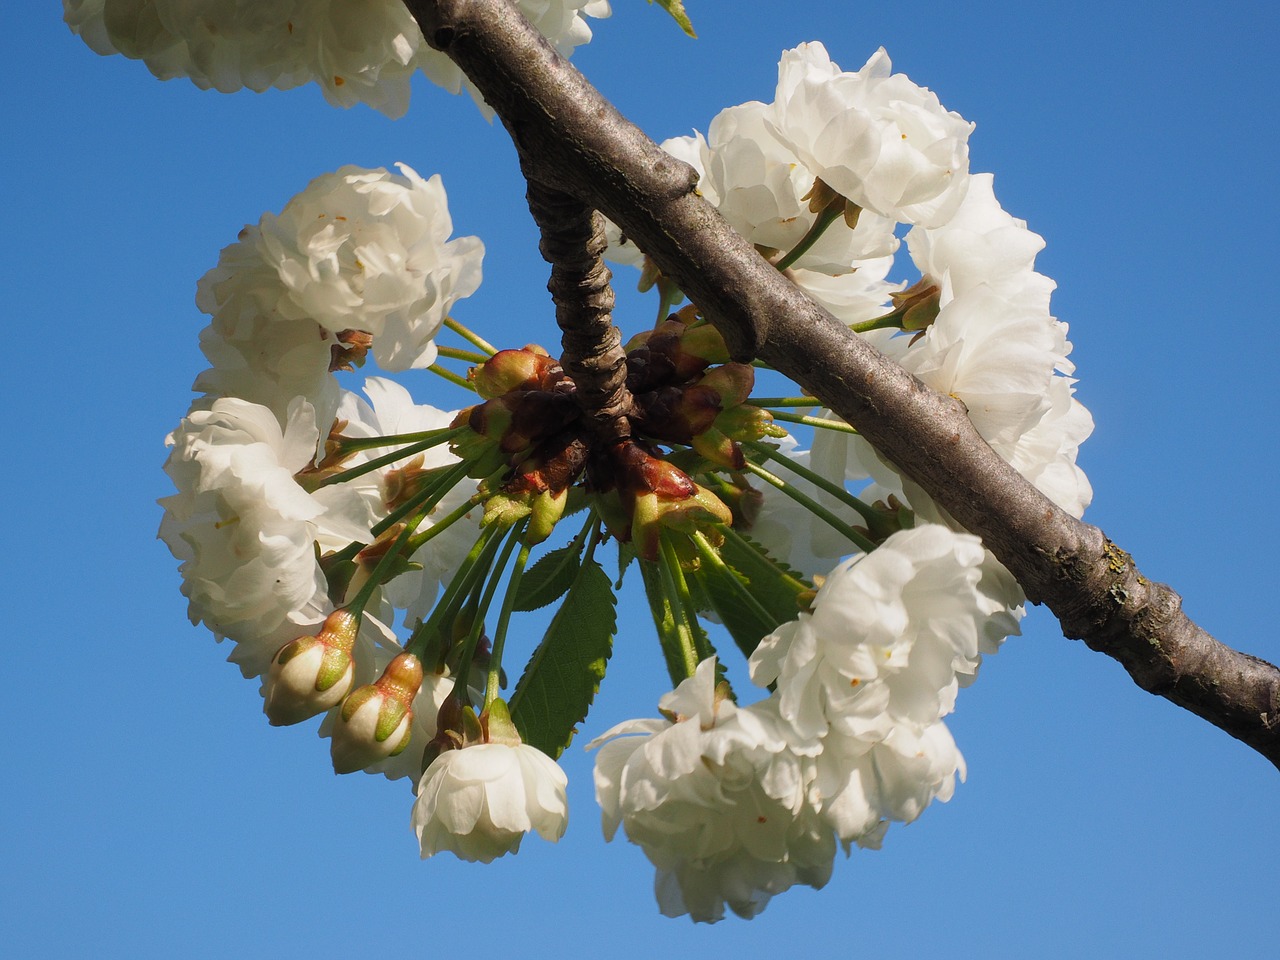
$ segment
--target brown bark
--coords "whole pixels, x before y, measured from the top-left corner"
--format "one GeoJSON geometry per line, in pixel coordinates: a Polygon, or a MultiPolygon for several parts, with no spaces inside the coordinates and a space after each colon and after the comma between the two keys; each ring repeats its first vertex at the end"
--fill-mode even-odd
{"type": "Polygon", "coordinates": [[[604,220],[599,214],[570,195],[529,178],[527,197],[530,210],[541,232],[540,252],[552,267],[548,288],[556,308],[556,318],[562,332],[562,366],[576,386],[575,397],[600,439],[607,441],[629,437],[633,400],[626,384],[626,356],[619,332],[610,319],[614,303],[610,272],[601,257],[607,245],[604,233],[604,220]]]}
{"type": "Polygon", "coordinates": [[[1097,529],[1062,512],[992,451],[974,430],[961,403],[930,390],[818,307],[763,259],[696,192],[694,171],[665,153],[623,117],[504,0],[406,0],[430,44],[450,56],[479,88],[505,124],[524,160],[525,175],[573,196],[617,223],[721,330],[738,358],[762,357],[840,414],[965,527],[977,534],[1017,578],[1031,600],[1051,607],[1066,634],[1120,661],[1140,687],[1183,706],[1253,747],[1280,768],[1280,669],[1221,644],[1183,615],[1178,594],[1141,576],[1130,558],[1097,529]]]}

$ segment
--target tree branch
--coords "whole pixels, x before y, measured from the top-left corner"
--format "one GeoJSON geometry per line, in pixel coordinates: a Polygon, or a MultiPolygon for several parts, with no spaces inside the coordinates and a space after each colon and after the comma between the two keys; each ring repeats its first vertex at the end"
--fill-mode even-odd
{"type": "Polygon", "coordinates": [[[574,396],[599,436],[606,441],[628,437],[634,402],[626,383],[626,356],[618,329],[610,321],[615,298],[610,283],[612,274],[601,259],[607,245],[603,217],[574,197],[529,178],[527,196],[530,209],[541,232],[540,250],[552,269],[548,287],[556,307],[556,318],[562,332],[562,366],[577,387],[574,396]]]}
{"type": "Polygon", "coordinates": [[[1248,744],[1280,768],[1280,669],[1222,645],[1184,616],[1178,594],[1141,576],[1128,555],[1091,526],[1062,512],[991,450],[974,429],[959,401],[935,393],[823,311],[753,250],[696,192],[693,170],[668,155],[623,117],[504,0],[405,0],[431,45],[449,55],[475,83],[509,130],[531,176],[608,215],[718,325],[738,359],[759,356],[834,409],[966,528],[975,532],[1015,576],[1032,601],[1046,604],[1059,618],[1065,635],[1118,659],[1140,687],[1183,706],[1248,744]]]}

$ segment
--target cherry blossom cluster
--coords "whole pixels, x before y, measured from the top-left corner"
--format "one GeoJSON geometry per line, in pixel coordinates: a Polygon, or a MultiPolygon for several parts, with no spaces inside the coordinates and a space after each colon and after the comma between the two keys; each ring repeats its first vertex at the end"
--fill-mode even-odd
{"type": "MultiPolygon", "coordinates": [[[[335,373],[372,355],[391,371],[435,360],[434,339],[448,309],[479,286],[483,247],[475,237],[448,239],[452,226],[442,185],[402,165],[400,174],[349,167],[317,179],[277,214],[245,228],[198,286],[197,303],[212,317],[200,340],[211,365],[194,384],[203,394],[173,434],[166,470],[179,492],[161,501],[166,513],[159,534],[179,560],[192,622],[204,622],[217,638],[234,642],[230,657],[247,677],[292,677],[310,666],[312,683],[325,650],[338,667],[337,677],[296,704],[284,693],[298,684],[266,684],[267,712],[274,722],[296,722],[337,706],[352,687],[381,676],[408,697],[418,755],[367,757],[354,768],[335,734],[335,766],[417,777],[422,745],[435,735],[436,713],[453,680],[409,664],[410,684],[393,626],[397,607],[412,621],[429,611],[439,586],[471,547],[476,524],[446,530],[412,556],[412,567],[386,585],[360,617],[339,609],[368,575],[371,565],[346,556],[354,545],[376,545],[375,530],[416,482],[458,461],[440,444],[378,466],[377,449],[360,441],[443,431],[455,414],[414,402],[403,385],[371,376],[363,384],[367,399],[340,388],[335,373]],[[337,427],[351,450],[337,459],[354,476],[341,484],[327,484],[337,427]],[[276,654],[293,642],[289,657],[276,654]]],[[[421,532],[465,503],[475,487],[449,489],[418,525],[421,532]]],[[[333,715],[321,730],[326,736],[344,728],[333,715]]]]}
{"type": "MultiPolygon", "coordinates": [[[[246,88],[259,93],[271,88],[289,89],[313,82],[319,85],[328,103],[345,108],[361,102],[395,119],[407,112],[412,75],[419,72],[454,94],[466,88],[484,108],[478,93],[449,58],[427,46],[413,18],[401,0],[63,0],[65,21],[97,54],[120,54],[143,61],[158,79],[188,78],[200,88],[229,93],[246,88]]],[[[609,0],[519,0],[520,9],[566,57],[593,36],[585,17],[601,18],[610,16],[609,0]]]]}
{"type": "MultiPolygon", "coordinates": [[[[667,281],[615,230],[612,255],[640,266],[663,297],[658,322],[625,344],[626,427],[606,431],[562,363],[536,344],[499,351],[450,315],[479,286],[484,247],[476,237],[454,237],[443,185],[400,164],[399,173],[350,167],[319,177],[280,211],[246,227],[198,284],[197,304],[209,317],[193,405],[171,436],[161,537],[179,561],[191,619],[233,645],[229,659],[262,684],[264,712],[273,725],[318,721],[338,774],[363,770],[416,785],[411,821],[423,858],[443,851],[486,862],[516,850],[529,832],[556,841],[567,827],[566,778],[555,760],[589,710],[612,643],[614,593],[594,554],[603,543],[617,543],[621,571],[638,566],[674,689],[658,701],[660,717],[625,721],[596,739],[595,785],[607,838],[621,830],[653,861],[662,912],[716,922],[729,910],[750,918],[791,885],[824,886],[840,849],[879,848],[891,822],[910,823],[934,800],[949,800],[966,766],[944,722],[986,656],[1017,630],[1025,599],[1006,569],[856,432],[808,396],[758,398],[753,367],[732,362],[717,330],[667,281]],[[581,633],[552,626],[507,701],[502,657],[512,613],[556,602],[579,611],[581,633]],[[389,374],[431,371],[478,396],[453,411],[418,403],[397,380],[368,375],[355,393],[346,378],[370,361],[389,374]],[[746,656],[755,702],[733,690],[703,622],[717,623],[746,656]],[[562,520],[582,512],[578,535],[528,565],[562,520]],[[445,328],[465,338],[467,349],[436,345],[445,328]],[[537,674],[541,659],[559,656],[554,683],[537,674]],[[472,363],[464,376],[440,366],[441,358],[472,363]],[[809,450],[783,424],[813,430],[809,450]]],[[[1091,495],[1075,457],[1093,422],[1073,395],[1066,326],[1048,312],[1053,282],[1034,270],[1042,240],[999,206],[990,175],[969,172],[969,123],[900,73],[881,49],[856,73],[842,70],[813,42],[782,54],[774,100],[727,108],[702,132],[663,145],[698,171],[700,191],[762,254],[835,315],[933,388],[961,400],[986,442],[1054,501],[1079,516],[1091,495]]],[[[63,0],[67,22],[94,50],[142,59],[154,74],[224,91],[319,84],[329,102],[403,114],[415,71],[456,92],[467,84],[454,64],[428,47],[398,0],[63,0]]],[[[563,53],[591,38],[584,18],[609,15],[606,0],[520,0],[519,6],[563,53]]]]}
{"type": "MultiPolygon", "coordinates": [[[[729,908],[748,917],[793,883],[823,885],[837,844],[879,847],[889,821],[913,821],[933,799],[948,800],[965,765],[943,721],[987,654],[1018,629],[1024,598],[1009,572],[854,432],[819,427],[810,452],[788,438],[780,448],[808,502],[768,485],[748,529],[769,551],[822,584],[807,610],[763,639],[750,658],[752,681],[775,692],[745,709],[717,694],[710,663],[659,704],[665,719],[624,722],[602,737],[595,782],[609,837],[621,826],[657,866],[656,890],[663,912],[714,921],[729,908]],[[829,520],[832,515],[870,531],[887,518],[912,515],[915,523],[817,577],[851,548],[829,520]],[[862,486],[857,501],[838,488],[862,486]]],[[[963,401],[983,438],[1049,497],[1077,517],[1089,503],[1090,487],[1074,459],[1093,422],[1073,395],[1066,327],[1048,313],[1053,282],[1033,270],[1043,240],[1000,208],[989,175],[968,172],[968,124],[891,67],[882,49],[857,73],[839,71],[818,43],[783,53],[775,101],[728,108],[714,119],[707,133],[665,142],[664,148],[699,171],[699,190],[734,226],[810,295],[931,386],[963,401]],[[891,284],[898,223],[908,225],[907,247],[917,279],[891,284]]],[[[623,262],[640,262],[640,253],[621,241],[613,252],[623,262]]]]}

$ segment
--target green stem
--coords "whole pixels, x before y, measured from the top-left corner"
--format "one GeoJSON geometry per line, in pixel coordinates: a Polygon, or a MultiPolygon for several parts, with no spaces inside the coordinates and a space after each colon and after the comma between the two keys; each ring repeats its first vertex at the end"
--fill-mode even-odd
{"type": "Polygon", "coordinates": [[[777,618],[763,607],[740,578],[724,561],[716,550],[699,530],[694,532],[693,539],[701,557],[715,569],[717,575],[729,581],[733,586],[743,605],[751,610],[758,618],[767,623],[777,623],[777,618]]]}
{"type": "Polygon", "coordinates": [[[502,656],[509,622],[520,582],[530,555],[531,547],[523,542],[510,576],[492,643],[491,656],[483,708],[487,709],[494,699],[500,695],[500,680],[502,656]]]}
{"type": "Polygon", "coordinates": [[[486,354],[491,356],[499,352],[493,346],[452,317],[445,317],[444,326],[461,336],[486,354]]]}
{"type": "Polygon", "coordinates": [[[477,496],[465,501],[443,518],[421,533],[410,539],[410,556],[427,543],[444,532],[455,523],[463,518],[478,505],[479,501],[477,496]]]}
{"type": "Polygon", "coordinates": [[[446,468],[429,483],[426,488],[397,508],[371,528],[371,533],[376,537],[407,516],[416,512],[429,513],[450,490],[465,478],[468,464],[462,462],[446,468]]]}
{"type": "Polygon", "coordinates": [[[767,460],[771,460],[825,491],[858,512],[869,524],[880,517],[875,509],[839,484],[802,465],[770,446],[760,443],[749,442],[748,446],[753,452],[767,460]]]}
{"type": "Polygon", "coordinates": [[[655,327],[664,322],[670,314],[672,307],[684,298],[682,292],[674,282],[664,280],[660,278],[656,284],[659,295],[658,311],[655,321],[655,327]]]}
{"type": "Polygon", "coordinates": [[[451,427],[411,433],[362,438],[342,437],[338,442],[340,455],[346,455],[364,450],[400,444],[414,443],[456,433],[458,428],[451,427]]]}
{"type": "Polygon", "coordinates": [[[488,359],[487,355],[462,349],[442,346],[437,346],[437,352],[439,356],[449,359],[461,360],[482,365],[488,359]]]}
{"type": "Polygon", "coordinates": [[[677,633],[680,643],[682,656],[688,676],[693,676],[697,666],[711,651],[700,649],[706,645],[699,643],[699,628],[692,598],[681,568],[679,559],[664,530],[660,535],[661,557],[660,566],[669,595],[675,601],[671,606],[676,618],[677,633]]]}
{"type": "MultiPolygon", "coordinates": [[[[511,528],[509,535],[504,540],[501,551],[495,563],[490,567],[489,576],[478,602],[470,612],[471,618],[471,628],[464,646],[454,689],[461,689],[464,697],[468,696],[468,677],[481,634],[483,633],[484,621],[513,549],[523,534],[526,523],[520,523],[511,528]]],[[[486,689],[486,704],[488,698],[486,689]]]]}
{"type": "MultiPolygon", "coordinates": [[[[776,567],[777,561],[766,553],[758,544],[742,535],[732,527],[726,526],[720,528],[720,532],[743,548],[759,555],[776,567]]],[[[798,594],[814,590],[812,585],[797,579],[779,568],[778,572],[780,577],[798,594]]]]}
{"type": "Polygon", "coordinates": [[[790,267],[805,253],[812,247],[830,225],[843,216],[843,204],[834,204],[826,207],[818,213],[813,223],[807,232],[789,253],[774,264],[778,270],[783,271],[790,267]]]}
{"type": "Polygon", "coordinates": [[[317,488],[344,482],[358,477],[451,440],[471,429],[467,424],[459,427],[441,431],[431,431],[432,436],[385,455],[368,461],[355,467],[327,477],[320,481],[317,488]]]}
{"type": "Polygon", "coordinates": [[[770,413],[774,419],[811,426],[816,428],[825,429],[852,435],[858,435],[858,430],[847,423],[816,417],[788,413],[777,410],[771,410],[770,413]]]}
{"type": "Polygon", "coordinates": [[[405,650],[418,656],[423,663],[441,664],[447,650],[444,627],[452,623],[480,572],[487,568],[499,541],[493,527],[482,529],[477,540],[454,574],[427,620],[415,629],[405,645],[405,650]]]}
{"type": "Polygon", "coordinates": [[[902,314],[896,311],[877,318],[849,325],[849,329],[856,333],[864,333],[879,329],[902,329],[902,314]]]}
{"type": "Polygon", "coordinates": [[[413,522],[407,523],[394,542],[379,559],[366,581],[361,587],[353,601],[346,606],[349,612],[358,619],[374,593],[382,584],[384,578],[394,562],[401,554],[404,546],[417,525],[417,519],[413,522]]]}
{"type": "Polygon", "coordinates": [[[475,392],[475,387],[469,380],[443,367],[437,363],[430,365],[427,369],[448,381],[469,391],[475,392]]]}
{"type": "Polygon", "coordinates": [[[799,396],[801,397],[782,397],[750,398],[749,403],[760,407],[816,407],[822,404],[814,397],[799,396]]]}
{"type": "Polygon", "coordinates": [[[858,533],[833,513],[795,487],[751,461],[747,459],[745,468],[802,505],[852,542],[860,549],[868,553],[875,549],[875,543],[858,533]]]}

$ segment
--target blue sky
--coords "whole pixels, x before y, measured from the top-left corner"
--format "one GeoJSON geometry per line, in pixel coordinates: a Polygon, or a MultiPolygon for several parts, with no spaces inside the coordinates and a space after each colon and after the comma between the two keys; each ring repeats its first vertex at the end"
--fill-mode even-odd
{"type": "MultiPolygon", "coordinates": [[[[949,721],[971,771],[953,801],[890,833],[882,852],[854,852],[824,891],[791,890],[755,920],[700,927],[657,915],[648,866],[637,848],[600,839],[587,755],[569,749],[571,830],[557,847],[530,839],[520,855],[489,867],[417,858],[406,785],[364,776],[334,777],[313,729],[269,729],[256,696],[204,630],[188,626],[174,562],[156,540],[165,436],[186,409],[200,358],[193,285],[240,228],[342,163],[381,166],[400,160],[444,177],[457,232],[484,238],[486,282],[460,315],[496,340],[554,339],[544,277],[509,141],[468,103],[421,84],[405,120],[327,107],[316,90],[223,96],[153,79],[139,63],[95,56],[62,26],[56,4],[14,3],[3,34],[5,215],[0,275],[6,282],[8,456],[8,731],[0,742],[0,933],[12,957],[339,957],[374,948],[437,955],[472,948],[533,956],[681,957],[697,951],[832,956],[1186,957],[1254,952],[1280,935],[1274,904],[1277,773],[1264,759],[1185,712],[1138,690],[1114,663],[1063,637],[1041,610],[984,670],[949,721]]],[[[1192,617],[1229,644],[1280,661],[1270,605],[1277,573],[1275,307],[1280,31],[1274,6],[1258,3],[894,4],[689,2],[701,40],[690,41],[640,0],[624,0],[574,61],[655,139],[701,129],[722,106],[771,96],[779,51],[818,38],[850,70],[883,43],[898,67],[978,125],[971,142],[973,169],[994,171],[1001,202],[1048,240],[1038,267],[1058,282],[1054,313],[1070,323],[1081,396],[1098,423],[1080,458],[1097,491],[1089,515],[1153,577],[1175,585],[1192,617]]],[[[642,607],[631,605],[589,734],[627,716],[651,714],[664,678],[642,607]]],[[[648,321],[651,305],[624,298],[619,320],[631,330],[648,321]]],[[[424,378],[421,399],[449,402],[424,378]]]]}

